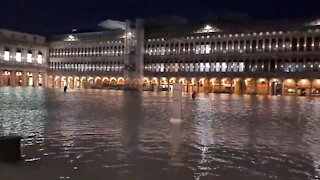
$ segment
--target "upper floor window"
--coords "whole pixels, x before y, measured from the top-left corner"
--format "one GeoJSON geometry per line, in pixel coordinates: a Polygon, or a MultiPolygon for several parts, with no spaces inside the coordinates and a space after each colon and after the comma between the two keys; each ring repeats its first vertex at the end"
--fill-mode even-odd
{"type": "Polygon", "coordinates": [[[43,62],[43,57],[41,52],[38,53],[37,62],[38,64],[42,64],[43,62]]]}
{"type": "Polygon", "coordinates": [[[4,52],[4,59],[5,61],[9,61],[10,57],[10,51],[6,49],[4,52]]]}
{"type": "Polygon", "coordinates": [[[16,55],[16,60],[17,62],[21,62],[22,60],[22,55],[20,50],[17,50],[16,55]]]}
{"type": "Polygon", "coordinates": [[[28,63],[32,63],[32,52],[30,51],[28,51],[27,56],[27,61],[28,63]]]}

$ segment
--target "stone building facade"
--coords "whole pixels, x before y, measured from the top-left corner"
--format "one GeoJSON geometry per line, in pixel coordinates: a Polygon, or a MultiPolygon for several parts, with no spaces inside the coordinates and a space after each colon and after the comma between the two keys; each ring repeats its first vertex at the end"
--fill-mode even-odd
{"type": "Polygon", "coordinates": [[[2,41],[0,30],[0,59],[2,75],[0,85],[32,85],[41,85],[60,88],[66,85],[70,88],[120,88],[124,86],[139,86],[146,90],[171,90],[174,83],[183,83],[183,92],[226,93],[276,95],[320,95],[320,26],[316,22],[279,24],[275,23],[247,24],[241,25],[219,24],[193,25],[186,24],[180,25],[161,25],[152,23],[147,20],[138,19],[134,22],[126,21],[122,28],[93,32],[73,33],[45,38],[17,33],[13,37],[8,30],[2,41]],[[15,41],[8,40],[6,44],[5,39],[15,39],[15,41]],[[21,61],[16,59],[20,56],[21,51],[21,61]],[[32,62],[30,62],[30,52],[32,57],[32,62]],[[32,76],[33,83],[29,80],[32,76]]]}

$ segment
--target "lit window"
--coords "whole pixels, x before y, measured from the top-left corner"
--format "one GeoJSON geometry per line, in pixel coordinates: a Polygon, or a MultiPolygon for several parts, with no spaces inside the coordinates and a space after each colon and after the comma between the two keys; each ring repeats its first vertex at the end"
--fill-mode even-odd
{"type": "Polygon", "coordinates": [[[211,47],[208,43],[205,48],[205,54],[210,54],[211,50],[211,47]]]}
{"type": "Polygon", "coordinates": [[[244,64],[245,63],[241,62],[239,64],[239,72],[244,72],[244,64]]]}
{"type": "Polygon", "coordinates": [[[43,59],[42,54],[39,53],[37,59],[38,64],[42,64],[43,59]]]}
{"type": "Polygon", "coordinates": [[[4,59],[5,61],[9,61],[10,57],[10,53],[7,49],[5,52],[4,50],[4,59]]]}
{"type": "Polygon", "coordinates": [[[227,63],[226,62],[222,62],[221,72],[226,72],[227,68],[227,63]]]}
{"type": "Polygon", "coordinates": [[[22,57],[21,52],[17,52],[16,55],[16,60],[17,62],[21,62],[22,58],[21,55],[22,57]]]}
{"type": "Polygon", "coordinates": [[[32,54],[33,53],[29,52],[27,54],[27,62],[30,63],[32,62],[32,54]]]}

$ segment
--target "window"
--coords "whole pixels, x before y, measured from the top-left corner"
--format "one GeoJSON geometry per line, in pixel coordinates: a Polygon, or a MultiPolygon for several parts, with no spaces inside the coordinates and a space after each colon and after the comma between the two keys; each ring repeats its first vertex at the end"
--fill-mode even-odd
{"type": "Polygon", "coordinates": [[[27,54],[27,61],[28,63],[32,63],[32,52],[30,50],[27,54]]]}
{"type": "Polygon", "coordinates": [[[220,64],[221,63],[217,62],[215,68],[216,66],[216,72],[220,72],[220,64]]]}
{"type": "Polygon", "coordinates": [[[227,63],[225,62],[220,63],[222,64],[221,67],[221,72],[226,72],[227,68],[227,63]]]}
{"type": "Polygon", "coordinates": [[[160,72],[164,72],[164,67],[165,69],[164,64],[165,63],[161,63],[160,66],[160,72]]]}
{"type": "Polygon", "coordinates": [[[245,68],[244,63],[245,62],[240,62],[239,65],[239,72],[244,72],[244,66],[245,68]]]}
{"type": "Polygon", "coordinates": [[[196,45],[196,54],[200,54],[201,52],[201,46],[200,45],[196,45]]]}
{"type": "Polygon", "coordinates": [[[208,63],[205,63],[205,72],[209,72],[210,70],[210,63],[206,62],[208,63]]]}
{"type": "Polygon", "coordinates": [[[43,62],[43,57],[41,53],[39,53],[37,58],[37,62],[38,64],[42,64],[43,62]]]}
{"type": "Polygon", "coordinates": [[[22,56],[20,51],[17,51],[16,54],[16,60],[17,62],[21,62],[22,58],[21,56],[22,56]]]}
{"type": "Polygon", "coordinates": [[[161,53],[159,54],[164,55],[165,55],[165,47],[163,46],[161,46],[161,53]]]}
{"type": "Polygon", "coordinates": [[[10,57],[10,53],[9,50],[5,50],[4,53],[4,59],[5,61],[9,61],[10,57]]]}

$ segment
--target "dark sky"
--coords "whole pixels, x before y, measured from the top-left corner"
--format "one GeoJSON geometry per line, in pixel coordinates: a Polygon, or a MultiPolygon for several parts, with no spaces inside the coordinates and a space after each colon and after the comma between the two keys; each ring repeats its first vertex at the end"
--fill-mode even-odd
{"type": "Polygon", "coordinates": [[[186,18],[191,21],[198,22],[204,22],[204,17],[223,12],[233,12],[249,14],[252,19],[259,20],[288,19],[320,17],[320,0],[228,0],[0,0],[0,28],[4,28],[45,35],[57,33],[68,33],[72,28],[83,29],[93,27],[100,22],[106,19],[112,19],[123,20],[127,18],[134,19],[138,17],[144,18],[162,16],[181,16],[186,18]]]}

